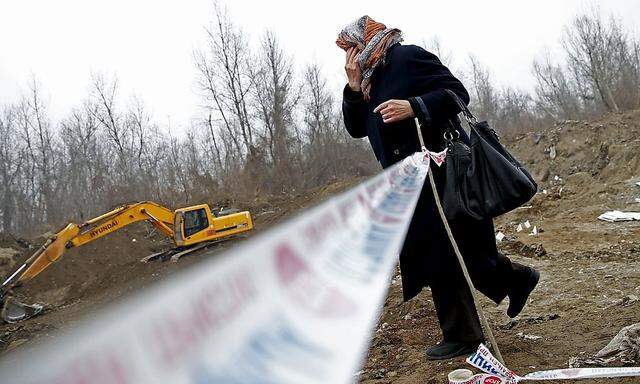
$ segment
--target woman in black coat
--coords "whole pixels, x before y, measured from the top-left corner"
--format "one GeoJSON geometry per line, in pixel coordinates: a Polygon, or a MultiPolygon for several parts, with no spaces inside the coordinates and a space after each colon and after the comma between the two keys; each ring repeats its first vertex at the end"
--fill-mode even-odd
{"type": "MultiPolygon", "coordinates": [[[[346,51],[346,70],[349,82],[344,88],[342,107],[346,129],[353,138],[367,137],[380,164],[385,168],[420,150],[420,146],[413,118],[419,119],[425,144],[429,150],[439,152],[445,148],[443,135],[450,120],[464,140],[469,140],[456,115],[461,111],[444,89],[453,90],[467,105],[469,101],[468,92],[435,55],[418,46],[400,44],[401,36],[399,29],[390,29],[365,16],[343,30],[336,43],[346,51]]],[[[413,298],[425,287],[430,285],[444,340],[437,345],[427,349],[427,356],[432,359],[446,359],[473,352],[484,338],[470,293],[437,210],[430,186],[425,183],[400,255],[403,294],[405,301],[413,298]]],[[[523,308],[529,295],[537,283],[540,276],[534,269],[512,262],[497,251],[492,219],[478,220],[467,218],[449,222],[476,288],[498,304],[508,295],[509,299],[508,316],[515,317],[523,308]]],[[[444,171],[434,166],[432,170],[437,187],[442,195],[444,171]]]]}

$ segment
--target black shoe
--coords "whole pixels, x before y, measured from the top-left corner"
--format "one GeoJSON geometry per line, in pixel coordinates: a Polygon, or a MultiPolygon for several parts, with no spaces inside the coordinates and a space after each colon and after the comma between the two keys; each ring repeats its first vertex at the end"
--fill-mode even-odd
{"type": "Polygon", "coordinates": [[[534,269],[530,267],[526,267],[522,271],[518,271],[517,285],[508,292],[509,300],[509,306],[507,310],[507,315],[512,318],[516,317],[521,312],[525,305],[531,292],[534,290],[540,279],[540,274],[534,269]]]}
{"type": "Polygon", "coordinates": [[[436,345],[428,348],[426,351],[427,359],[432,360],[442,360],[451,359],[460,356],[473,354],[481,342],[480,341],[474,342],[448,342],[442,341],[436,345]]]}

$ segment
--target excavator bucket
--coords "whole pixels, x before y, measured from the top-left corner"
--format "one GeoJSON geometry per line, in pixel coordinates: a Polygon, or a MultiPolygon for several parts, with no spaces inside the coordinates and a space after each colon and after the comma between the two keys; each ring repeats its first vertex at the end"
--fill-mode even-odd
{"type": "Polygon", "coordinates": [[[31,305],[20,302],[15,298],[10,296],[5,298],[3,306],[0,315],[3,321],[7,323],[15,323],[30,318],[39,314],[43,310],[43,306],[39,304],[35,304],[31,305]]]}
{"type": "Polygon", "coordinates": [[[72,238],[78,234],[79,230],[78,226],[74,224],[70,224],[55,235],[47,239],[45,243],[14,272],[4,281],[0,287],[0,300],[2,307],[0,314],[0,318],[7,323],[13,323],[21,321],[37,315],[42,311],[43,306],[39,304],[34,304],[30,305],[21,302],[12,296],[11,289],[17,284],[34,277],[51,264],[57,261],[61,256],[67,244],[72,238]]]}

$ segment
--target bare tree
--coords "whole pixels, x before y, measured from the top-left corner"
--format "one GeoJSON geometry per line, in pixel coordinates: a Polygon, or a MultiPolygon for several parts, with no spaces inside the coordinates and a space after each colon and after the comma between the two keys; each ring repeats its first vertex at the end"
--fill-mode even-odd
{"type": "Polygon", "coordinates": [[[576,119],[583,115],[585,102],[593,97],[589,95],[585,88],[581,90],[577,82],[560,66],[553,63],[550,56],[549,52],[546,52],[542,58],[533,62],[533,73],[537,83],[535,91],[537,106],[547,115],[555,119],[564,118],[576,119]]]}
{"type": "Polygon", "coordinates": [[[623,104],[627,108],[637,108],[638,95],[640,84],[638,53],[638,44],[636,40],[629,37],[622,28],[618,20],[612,17],[606,23],[602,18],[600,11],[596,7],[589,13],[578,16],[565,31],[563,42],[568,58],[568,65],[576,75],[579,82],[592,84],[607,111],[618,112],[623,104]]]}
{"type": "Polygon", "coordinates": [[[423,41],[422,46],[427,50],[432,52],[437,55],[440,60],[445,66],[450,67],[453,62],[453,53],[445,48],[442,42],[440,37],[436,35],[427,41],[423,41]]]}
{"type": "Polygon", "coordinates": [[[133,155],[140,171],[144,168],[144,160],[145,155],[148,155],[148,145],[149,135],[153,133],[151,125],[150,117],[146,110],[144,103],[138,96],[133,96],[126,118],[127,118],[126,124],[130,127],[135,150],[133,155]]]}
{"type": "Polygon", "coordinates": [[[536,124],[539,120],[535,110],[533,98],[527,92],[512,88],[505,88],[500,93],[499,107],[497,121],[498,127],[502,133],[513,134],[518,134],[532,131],[536,126],[536,124]]]}
{"type": "Polygon", "coordinates": [[[260,121],[265,130],[276,175],[277,180],[287,183],[292,179],[292,163],[291,152],[294,147],[294,141],[299,138],[292,135],[293,118],[292,114],[300,94],[295,88],[293,68],[293,61],[287,57],[275,35],[269,31],[263,36],[257,69],[254,73],[255,91],[255,98],[260,121]]]}
{"type": "Polygon", "coordinates": [[[115,153],[115,157],[118,163],[118,168],[120,179],[120,183],[124,183],[130,176],[130,162],[127,143],[130,139],[129,131],[127,132],[123,117],[118,112],[116,103],[117,87],[117,77],[110,81],[106,80],[104,76],[100,74],[94,74],[91,79],[92,91],[91,98],[96,107],[88,109],[94,114],[94,118],[98,121],[109,139],[112,149],[115,153]]]}
{"type": "Polygon", "coordinates": [[[16,112],[14,106],[7,106],[0,111],[0,205],[0,209],[2,214],[1,231],[10,232],[13,230],[15,222],[15,200],[18,177],[23,165],[25,158],[24,153],[19,146],[15,145],[18,134],[16,123],[16,112]]]}
{"type": "Polygon", "coordinates": [[[213,25],[206,29],[207,35],[207,50],[194,52],[195,63],[199,74],[197,84],[207,103],[207,110],[215,110],[219,115],[237,151],[240,159],[252,147],[254,135],[249,113],[248,102],[249,93],[252,86],[251,77],[247,75],[250,58],[247,39],[243,31],[232,23],[226,9],[217,2],[214,2],[215,19],[213,25]],[[237,136],[241,137],[241,146],[237,136]]]}
{"type": "Polygon", "coordinates": [[[313,147],[318,138],[321,134],[329,129],[330,121],[333,110],[333,100],[328,90],[326,79],[322,75],[320,66],[315,62],[307,67],[304,73],[305,86],[304,90],[305,94],[303,101],[304,120],[306,124],[309,144],[313,147]]]}
{"type": "Polygon", "coordinates": [[[34,220],[33,225],[45,222],[55,217],[56,207],[54,196],[54,188],[55,154],[53,133],[46,112],[46,105],[40,94],[38,83],[34,76],[30,84],[28,94],[24,96],[18,106],[19,127],[21,135],[26,147],[29,171],[27,176],[29,183],[29,189],[34,203],[29,205],[30,217],[34,220]]]}
{"type": "Polygon", "coordinates": [[[64,118],[60,123],[60,135],[65,166],[61,175],[64,179],[66,199],[61,199],[61,203],[64,203],[65,212],[73,214],[83,220],[100,209],[101,205],[95,203],[104,199],[106,177],[108,173],[104,149],[98,137],[98,122],[95,118],[95,106],[87,101],[81,107],[73,109],[68,117],[64,118]],[[86,191],[93,191],[88,195],[86,191]]]}
{"type": "Polygon", "coordinates": [[[472,100],[472,108],[476,109],[481,117],[491,120],[496,120],[498,113],[498,92],[492,83],[492,79],[489,70],[484,66],[480,62],[475,56],[471,55],[469,58],[472,100]]]}
{"type": "Polygon", "coordinates": [[[207,143],[205,146],[205,150],[208,155],[212,160],[218,172],[216,172],[222,174],[223,167],[222,152],[223,150],[221,145],[219,142],[220,140],[217,133],[213,122],[212,113],[213,112],[209,111],[204,122],[206,130],[207,143]]]}

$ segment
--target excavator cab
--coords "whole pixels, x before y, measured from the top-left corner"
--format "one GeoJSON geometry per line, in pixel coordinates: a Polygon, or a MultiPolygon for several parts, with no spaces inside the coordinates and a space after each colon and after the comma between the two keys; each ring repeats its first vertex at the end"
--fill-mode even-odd
{"type": "Polygon", "coordinates": [[[213,215],[208,205],[203,204],[190,207],[179,209],[175,211],[174,229],[174,239],[177,246],[187,246],[205,241],[210,241],[253,229],[253,223],[249,212],[241,212],[223,215],[217,217],[213,215]]]}
{"type": "Polygon", "coordinates": [[[174,233],[174,239],[177,246],[184,246],[200,241],[192,241],[198,238],[199,240],[202,236],[198,233],[208,230],[213,220],[213,217],[209,208],[208,205],[200,205],[196,206],[175,210],[174,233]]]}
{"type": "Polygon", "coordinates": [[[198,208],[191,210],[184,212],[183,229],[183,235],[188,239],[193,235],[209,227],[209,214],[207,208],[198,208]]]}

